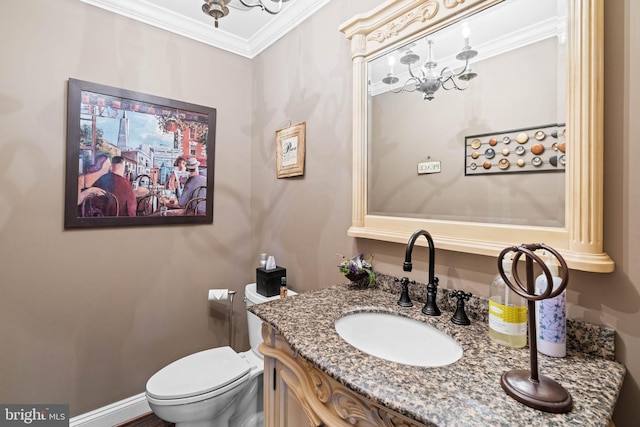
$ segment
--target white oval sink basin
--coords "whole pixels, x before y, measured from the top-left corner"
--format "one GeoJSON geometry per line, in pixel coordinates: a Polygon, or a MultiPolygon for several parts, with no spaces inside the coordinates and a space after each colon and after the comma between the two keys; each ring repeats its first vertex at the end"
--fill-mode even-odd
{"type": "Polygon", "coordinates": [[[335,327],[338,334],[347,342],[356,348],[370,355],[383,359],[407,365],[426,367],[436,367],[448,365],[455,362],[461,358],[463,352],[461,347],[455,340],[445,333],[426,323],[390,313],[366,312],[351,313],[336,320],[335,327]]]}

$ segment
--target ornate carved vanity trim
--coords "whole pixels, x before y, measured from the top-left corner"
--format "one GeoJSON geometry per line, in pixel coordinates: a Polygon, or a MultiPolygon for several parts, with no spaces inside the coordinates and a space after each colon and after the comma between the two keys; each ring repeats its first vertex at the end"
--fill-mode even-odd
{"type": "Polygon", "coordinates": [[[264,341],[259,348],[265,357],[265,426],[271,426],[270,421],[274,419],[269,411],[279,410],[283,406],[282,402],[274,402],[268,379],[273,380],[271,372],[267,372],[270,358],[276,360],[287,368],[278,370],[277,376],[279,381],[285,383],[289,391],[293,393],[303,409],[310,426],[354,426],[372,427],[376,426],[395,427],[424,427],[424,425],[380,405],[353,391],[338,382],[300,356],[290,346],[280,334],[270,325],[263,323],[263,335],[264,341]]]}

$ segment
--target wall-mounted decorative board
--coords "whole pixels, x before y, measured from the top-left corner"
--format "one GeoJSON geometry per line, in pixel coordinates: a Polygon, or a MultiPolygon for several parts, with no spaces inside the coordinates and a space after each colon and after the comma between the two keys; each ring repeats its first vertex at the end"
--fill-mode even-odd
{"type": "Polygon", "coordinates": [[[566,164],[566,129],[564,124],[551,124],[540,126],[474,135],[465,137],[465,176],[473,175],[507,173],[564,171],[566,164]]]}

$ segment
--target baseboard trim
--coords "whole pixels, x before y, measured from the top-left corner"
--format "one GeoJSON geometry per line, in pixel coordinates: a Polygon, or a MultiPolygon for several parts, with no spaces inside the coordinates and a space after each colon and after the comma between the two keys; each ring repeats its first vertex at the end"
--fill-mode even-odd
{"type": "Polygon", "coordinates": [[[151,412],[144,392],[139,394],[103,407],[87,413],[74,417],[70,419],[70,427],[112,427],[151,412]]]}

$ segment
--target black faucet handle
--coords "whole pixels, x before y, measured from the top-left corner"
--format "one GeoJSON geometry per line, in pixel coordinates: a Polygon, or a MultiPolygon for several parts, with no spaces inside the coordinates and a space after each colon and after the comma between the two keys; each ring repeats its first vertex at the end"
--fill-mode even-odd
{"type": "Polygon", "coordinates": [[[436,300],[437,291],[439,279],[436,277],[434,277],[433,282],[427,284],[427,301],[425,305],[422,310],[422,313],[427,315],[434,316],[440,316],[441,312],[437,305],[436,300]]]}
{"type": "Polygon", "coordinates": [[[454,324],[463,325],[470,325],[470,321],[465,311],[465,301],[468,301],[472,295],[472,293],[466,293],[460,290],[452,290],[449,295],[450,298],[457,298],[457,305],[456,310],[454,314],[451,319],[454,324]]]}
{"type": "Polygon", "coordinates": [[[410,299],[408,289],[408,284],[416,284],[415,280],[411,280],[407,277],[403,277],[399,280],[397,277],[393,279],[396,282],[400,281],[401,287],[401,294],[399,299],[397,303],[399,306],[406,307],[412,307],[413,305],[410,299]]]}

